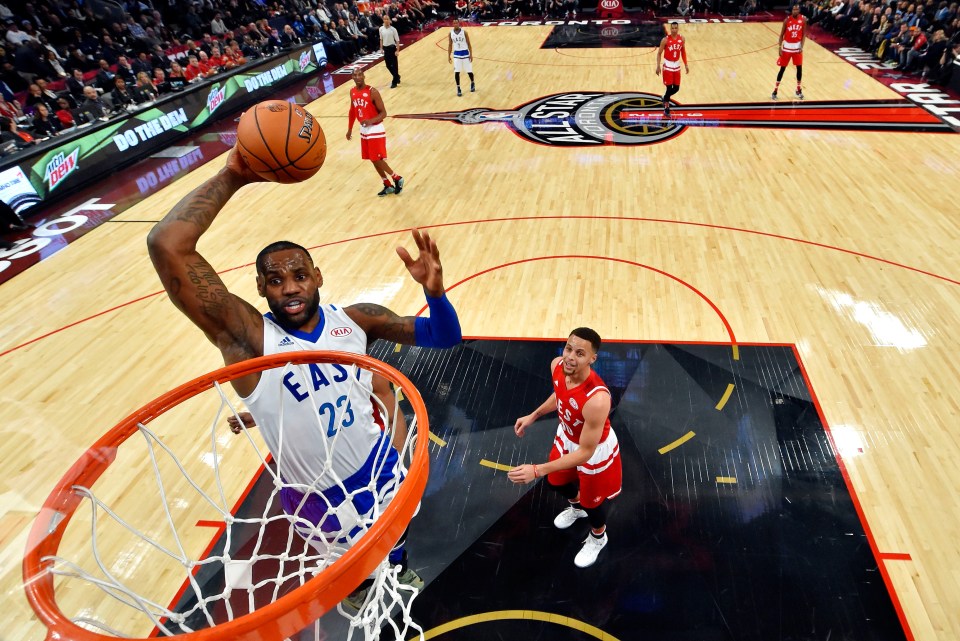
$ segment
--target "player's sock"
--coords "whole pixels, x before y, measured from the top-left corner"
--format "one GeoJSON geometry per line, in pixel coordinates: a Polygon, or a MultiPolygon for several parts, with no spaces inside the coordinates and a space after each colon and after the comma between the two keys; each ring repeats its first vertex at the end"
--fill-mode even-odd
{"type": "Polygon", "coordinates": [[[392,186],[390,180],[386,178],[384,178],[383,181],[383,183],[385,187],[390,187],[392,186]]]}

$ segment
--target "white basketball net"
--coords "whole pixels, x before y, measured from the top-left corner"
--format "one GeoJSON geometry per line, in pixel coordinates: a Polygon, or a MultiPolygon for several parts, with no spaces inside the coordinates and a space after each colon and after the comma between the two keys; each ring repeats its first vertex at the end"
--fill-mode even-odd
{"type": "MultiPolygon", "coordinates": [[[[307,497],[316,487],[285,484],[277,471],[282,466],[268,464],[267,451],[245,427],[238,436],[229,435],[228,415],[240,419],[239,412],[219,384],[214,386],[220,402],[209,428],[210,444],[209,459],[212,463],[215,491],[205,490],[167,444],[152,430],[142,424],[138,426],[155,478],[155,487],[163,507],[163,514],[154,514],[150,525],[155,531],[158,519],[165,523],[163,537],[148,534],[145,527],[117,513],[90,488],[75,485],[73,489],[88,501],[91,514],[91,537],[85,565],[60,556],[45,557],[52,573],[64,579],[86,582],[135,615],[128,617],[110,617],[138,621],[142,629],[144,617],[164,635],[184,634],[239,618],[263,605],[266,594],[272,602],[329,567],[368,531],[398,489],[399,482],[377,491],[377,476],[384,463],[374,466],[368,486],[349,492],[339,478],[336,483],[348,498],[333,511],[343,528],[338,533],[321,532],[318,526],[300,515],[304,500],[291,515],[279,509],[281,488],[292,487],[307,497]],[[144,584],[122,579],[115,570],[118,560],[109,556],[99,534],[102,519],[122,526],[140,549],[146,545],[179,564],[194,600],[176,611],[146,594],[144,584]],[[228,470],[221,468],[221,443],[224,438],[245,438],[272,479],[272,489],[258,516],[240,518],[231,513],[221,473],[248,474],[250,470],[228,470]],[[185,550],[181,534],[189,524],[177,523],[170,502],[183,499],[185,489],[207,505],[224,525],[222,552],[195,559],[185,550]],[[222,591],[206,594],[210,587],[197,579],[198,569],[223,572],[222,591]],[[360,515],[348,499],[368,490],[377,497],[370,512],[360,515]],[[266,549],[267,528],[275,533],[279,527],[286,531],[284,550],[266,549]],[[165,458],[180,472],[171,479],[165,458]],[[267,577],[257,568],[277,566],[267,577]],[[252,551],[238,548],[252,543],[252,551]]],[[[398,640],[423,632],[411,619],[410,610],[417,588],[402,580],[400,567],[391,565],[385,557],[376,568],[359,612],[342,602],[336,609],[349,623],[348,640],[360,629],[365,639],[378,639],[382,631],[398,640]]],[[[135,636],[94,613],[92,605],[70,619],[82,627],[118,637],[135,636]]],[[[326,459],[318,462],[317,479],[331,471],[342,429],[329,439],[317,411],[317,440],[326,444],[326,459]]],[[[403,417],[398,386],[391,413],[376,396],[371,396],[384,417],[394,416],[384,435],[391,440],[403,417]]],[[[406,438],[398,446],[403,477],[416,440],[416,415],[408,426],[406,438]]],[[[357,365],[345,365],[350,375],[344,385],[358,386],[357,365]]],[[[308,380],[307,365],[285,365],[282,372],[297,369],[308,380]]],[[[341,425],[347,407],[340,408],[334,424],[341,425]]],[[[321,638],[324,633],[316,624],[314,636],[321,638]]],[[[275,549],[277,536],[273,534],[271,544],[275,549]]],[[[124,446],[133,446],[133,437],[124,446]]]]}

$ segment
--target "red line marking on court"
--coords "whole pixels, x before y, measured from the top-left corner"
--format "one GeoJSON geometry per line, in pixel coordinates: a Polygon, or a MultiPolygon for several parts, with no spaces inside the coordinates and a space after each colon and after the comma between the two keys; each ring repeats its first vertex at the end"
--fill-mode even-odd
{"type": "Polygon", "coordinates": [[[220,529],[225,529],[225,521],[202,520],[198,520],[196,524],[199,527],[210,527],[220,529]]]}
{"type": "Polygon", "coordinates": [[[905,553],[882,552],[878,554],[879,558],[887,560],[903,560],[908,561],[912,560],[911,554],[905,553]]]}
{"type": "MultiPolygon", "coordinates": [[[[462,279],[447,288],[448,292],[462,284],[480,276],[503,268],[543,260],[568,259],[584,259],[603,260],[621,263],[649,270],[671,279],[679,283],[695,293],[710,306],[721,320],[730,338],[731,345],[736,345],[736,339],[732,328],[724,315],[712,300],[695,287],[676,276],[665,271],[640,263],[624,259],[601,256],[583,255],[553,255],[528,258],[501,264],[484,270],[462,279]]],[[[417,317],[428,308],[425,304],[418,312],[417,317]]]]}
{"type": "MultiPolygon", "coordinates": [[[[422,226],[421,229],[436,229],[448,227],[489,223],[546,220],[574,220],[593,219],[605,221],[615,220],[671,224],[750,234],[780,240],[784,240],[839,252],[889,265],[941,280],[954,285],[960,285],[960,281],[922,269],[852,250],[800,238],[756,230],[706,223],[687,221],[625,216],[560,216],[523,216],[468,220],[422,226]]],[[[60,332],[98,317],[164,293],[162,290],[133,299],[64,326],[0,352],[0,358],[60,332]]],[[[311,250],[362,240],[397,234],[410,228],[403,228],[393,230],[362,235],[307,247],[311,250]]],[[[249,267],[255,263],[250,262],[222,270],[217,273],[222,274],[249,267]]]]}
{"type": "MultiPolygon", "coordinates": [[[[840,455],[816,392],[808,375],[797,347],[793,344],[792,348],[802,376],[811,395],[811,399],[818,414],[835,455],[835,458],[853,504],[875,558],[884,560],[884,556],[879,550],[877,544],[843,460],[840,455]]],[[[887,569],[884,563],[880,561],[878,568],[886,586],[895,610],[900,621],[908,641],[916,641],[887,569]]]]}

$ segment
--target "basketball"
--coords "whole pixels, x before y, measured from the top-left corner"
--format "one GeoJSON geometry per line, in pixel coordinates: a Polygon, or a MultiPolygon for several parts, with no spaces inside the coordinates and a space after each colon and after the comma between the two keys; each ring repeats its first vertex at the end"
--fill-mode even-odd
{"type": "Polygon", "coordinates": [[[280,183],[294,183],[303,181],[315,175],[324,162],[326,151],[326,141],[322,130],[312,115],[301,106],[276,99],[259,103],[241,115],[237,131],[238,151],[251,170],[267,180],[280,183]]]}

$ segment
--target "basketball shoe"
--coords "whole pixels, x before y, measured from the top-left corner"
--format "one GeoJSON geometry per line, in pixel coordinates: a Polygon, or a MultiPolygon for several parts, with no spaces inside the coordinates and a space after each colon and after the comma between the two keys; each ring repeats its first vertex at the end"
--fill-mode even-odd
{"type": "Polygon", "coordinates": [[[582,509],[575,508],[571,505],[558,514],[554,521],[554,525],[559,529],[566,529],[572,526],[578,519],[587,517],[587,513],[582,509]]]}
{"type": "Polygon", "coordinates": [[[385,186],[377,195],[381,197],[387,196],[388,195],[393,194],[397,191],[391,186],[385,186]]]}
{"type": "Polygon", "coordinates": [[[457,96],[460,97],[462,96],[461,86],[457,86],[457,96]]]}
{"type": "Polygon", "coordinates": [[[778,95],[776,90],[772,92],[771,96],[771,100],[775,101],[778,100],[778,95]]]}
{"type": "Polygon", "coordinates": [[[395,182],[395,188],[393,193],[400,194],[404,186],[405,182],[403,177],[398,177],[395,182]]]}
{"type": "Polygon", "coordinates": [[[796,98],[802,100],[804,99],[804,95],[801,89],[798,88],[795,94],[796,98]]]}
{"type": "Polygon", "coordinates": [[[475,83],[473,82],[471,82],[470,90],[471,92],[475,92],[476,91],[475,87],[475,83]]]}
{"type": "Polygon", "coordinates": [[[605,532],[601,537],[596,537],[591,533],[586,538],[583,546],[576,556],[574,562],[577,567],[584,568],[591,566],[595,563],[600,552],[608,542],[608,537],[605,532]]]}

